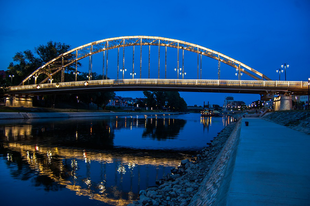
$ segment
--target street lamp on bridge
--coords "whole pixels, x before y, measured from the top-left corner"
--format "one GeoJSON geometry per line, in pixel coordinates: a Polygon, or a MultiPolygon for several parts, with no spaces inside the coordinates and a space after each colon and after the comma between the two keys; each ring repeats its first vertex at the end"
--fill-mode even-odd
{"type": "Polygon", "coordinates": [[[14,77],[13,73],[12,75],[9,75],[7,76],[11,78],[11,84],[12,82],[14,77]]]}
{"type": "MultiPolygon", "coordinates": [[[[285,82],[286,80],[286,68],[289,68],[289,65],[285,63],[282,65],[281,64],[281,68],[284,68],[285,78],[285,82]]],[[[283,71],[283,70],[282,69],[282,71],[283,71]]]]}
{"type": "Polygon", "coordinates": [[[241,80],[241,76],[244,74],[238,69],[236,69],[235,77],[236,76],[238,76],[238,80],[241,80]]]}
{"type": "Polygon", "coordinates": [[[180,73],[181,76],[181,72],[180,71],[182,71],[182,68],[179,68],[179,70],[176,68],[173,70],[177,72],[177,79],[179,79],[179,71],[180,73]]]}
{"type": "Polygon", "coordinates": [[[88,80],[91,80],[92,76],[92,74],[88,75],[87,76],[88,80]]]}
{"type": "Polygon", "coordinates": [[[124,79],[124,72],[128,70],[126,69],[120,69],[120,70],[122,73],[122,79],[124,79]]]}
{"type": "Polygon", "coordinates": [[[79,73],[78,71],[72,73],[75,75],[75,81],[77,81],[77,77],[79,73]]]}
{"type": "Polygon", "coordinates": [[[279,73],[279,81],[280,79],[281,73],[283,73],[283,70],[279,69],[277,69],[276,72],[279,73]]]}
{"type": "Polygon", "coordinates": [[[182,79],[184,79],[184,77],[186,74],[187,73],[182,70],[180,73],[180,76],[182,73],[182,79]]]}
{"type": "Polygon", "coordinates": [[[133,77],[131,78],[134,79],[134,75],[135,77],[136,73],[131,73],[129,74],[133,77]]]}

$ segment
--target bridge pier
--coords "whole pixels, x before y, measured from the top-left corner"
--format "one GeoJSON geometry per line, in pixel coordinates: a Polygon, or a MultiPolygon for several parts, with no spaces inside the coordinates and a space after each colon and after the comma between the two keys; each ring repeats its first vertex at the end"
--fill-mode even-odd
{"type": "Polygon", "coordinates": [[[32,97],[24,95],[20,96],[12,96],[14,95],[6,97],[5,102],[5,106],[10,107],[33,107],[33,102],[32,97]]]}
{"type": "Polygon", "coordinates": [[[283,94],[285,95],[281,95],[277,97],[274,97],[274,104],[273,102],[274,109],[275,111],[292,110],[292,96],[288,94],[283,94]]]}

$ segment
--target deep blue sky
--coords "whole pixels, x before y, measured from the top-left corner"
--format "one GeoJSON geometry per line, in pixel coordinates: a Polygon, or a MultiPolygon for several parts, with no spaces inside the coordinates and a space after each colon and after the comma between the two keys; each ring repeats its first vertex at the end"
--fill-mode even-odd
{"type": "MultiPolygon", "coordinates": [[[[241,0],[199,1],[195,0],[189,1],[125,1],[121,0],[115,1],[100,0],[96,1],[61,1],[57,0],[51,1],[34,0],[30,1],[11,0],[9,1],[1,1],[0,6],[0,69],[6,69],[16,52],[34,48],[52,41],[69,44],[73,48],[94,41],[112,37],[135,35],[159,36],[182,40],[209,48],[222,53],[240,61],[261,72],[273,80],[280,78],[275,71],[284,63],[288,63],[290,67],[287,71],[287,80],[306,81],[310,74],[310,60],[309,56],[310,42],[310,0],[260,0],[246,1],[241,0]]],[[[260,95],[219,94],[209,93],[181,93],[189,105],[197,104],[202,105],[204,101],[222,105],[225,97],[231,95],[238,100],[244,100],[247,104],[258,99],[260,95]]],[[[204,57],[203,62],[203,77],[216,79],[217,62],[204,57]]],[[[196,73],[190,74],[190,69],[196,70],[196,56],[186,52],[185,69],[189,74],[189,78],[195,78],[196,73]]],[[[235,79],[234,69],[223,65],[222,72],[223,79],[235,79]]],[[[173,71],[175,61],[171,55],[168,59],[169,78],[175,78],[173,71]]],[[[116,93],[125,96],[143,96],[142,92],[116,93]]],[[[136,68],[138,68],[139,56],[139,48],[136,48],[136,68]]],[[[157,70],[156,48],[154,52],[154,70],[157,70]]],[[[113,61],[114,55],[112,51],[109,55],[109,61],[113,61]]],[[[130,63],[132,57],[126,55],[126,63],[130,63]]],[[[101,69],[96,70],[95,65],[93,70],[100,73],[101,69]]],[[[112,70],[113,65],[109,65],[109,69],[112,70]]],[[[130,54],[129,47],[126,54],[130,54]]],[[[251,79],[243,76],[242,79],[251,79]]],[[[160,62],[164,62],[164,56],[160,62]]],[[[148,62],[145,57],[144,63],[148,62]]],[[[98,62],[97,68],[101,67],[98,62]]],[[[100,61],[100,57],[96,57],[100,61]]]]}

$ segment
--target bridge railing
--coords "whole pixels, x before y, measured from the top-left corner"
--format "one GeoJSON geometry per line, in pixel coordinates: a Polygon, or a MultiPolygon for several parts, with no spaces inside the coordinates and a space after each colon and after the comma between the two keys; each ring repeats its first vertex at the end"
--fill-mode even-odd
{"type": "Polygon", "coordinates": [[[189,86],[212,87],[222,87],[229,88],[227,87],[242,88],[262,88],[266,89],[271,88],[288,89],[297,89],[308,90],[308,83],[305,81],[274,81],[252,80],[216,80],[186,79],[123,79],[119,80],[109,79],[107,80],[91,80],[68,82],[50,83],[27,85],[13,86],[9,87],[9,91],[13,92],[16,91],[34,90],[41,89],[69,88],[89,87],[108,86],[113,86],[124,85],[122,86],[131,85],[137,85],[135,86],[144,85],[150,85],[185,86],[189,86]]]}

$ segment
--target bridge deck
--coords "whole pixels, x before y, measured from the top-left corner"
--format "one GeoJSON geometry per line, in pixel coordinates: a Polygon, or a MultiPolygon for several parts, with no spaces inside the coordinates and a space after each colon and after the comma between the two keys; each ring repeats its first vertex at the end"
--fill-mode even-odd
{"type": "Polygon", "coordinates": [[[251,80],[213,80],[191,79],[127,79],[117,80],[110,79],[106,80],[90,80],[70,82],[51,83],[27,85],[15,86],[9,87],[8,92],[11,93],[34,94],[45,93],[85,91],[90,90],[99,90],[122,91],[130,90],[134,91],[141,90],[171,90],[186,91],[209,92],[241,93],[254,93],[259,94],[273,92],[278,92],[282,93],[289,92],[293,92],[296,94],[307,94],[308,90],[308,84],[304,81],[273,81],[251,80]]]}

